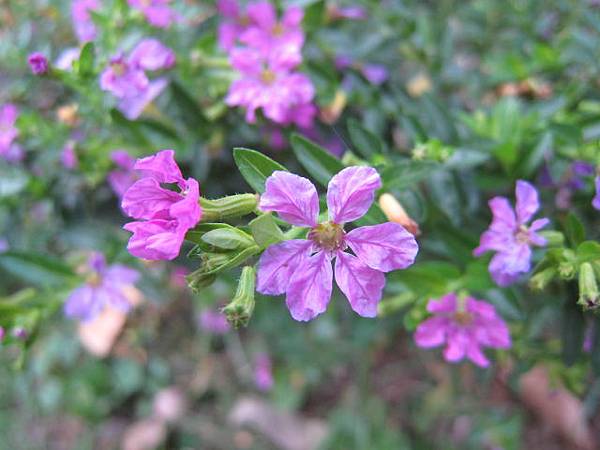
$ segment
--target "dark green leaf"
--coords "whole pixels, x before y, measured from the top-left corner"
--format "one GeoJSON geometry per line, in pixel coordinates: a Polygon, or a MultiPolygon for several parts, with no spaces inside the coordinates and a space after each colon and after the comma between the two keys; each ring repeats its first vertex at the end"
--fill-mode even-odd
{"type": "Polygon", "coordinates": [[[77,67],[78,69],[78,74],[83,77],[87,77],[93,75],[94,71],[95,55],[95,47],[93,42],[87,42],[83,47],[80,54],[77,67]]]}
{"type": "Polygon", "coordinates": [[[349,119],[347,126],[348,132],[354,148],[364,157],[370,159],[375,155],[383,153],[384,146],[381,140],[374,134],[365,128],[357,121],[353,119],[349,119]]]}
{"type": "Polygon", "coordinates": [[[569,213],[564,224],[565,228],[565,233],[567,238],[573,247],[575,247],[582,243],[585,239],[585,231],[583,225],[579,219],[573,213],[569,213]]]}
{"type": "Polygon", "coordinates": [[[238,168],[243,177],[254,190],[259,193],[263,193],[265,189],[265,181],[273,172],[278,170],[287,171],[285,167],[270,158],[259,152],[254,150],[243,148],[235,148],[233,151],[233,157],[238,168]]]}
{"type": "Polygon", "coordinates": [[[59,260],[50,257],[32,253],[11,251],[0,254],[0,266],[7,272],[19,279],[37,285],[63,285],[70,278],[75,276],[71,268],[63,263],[59,260]]]}
{"type": "Polygon", "coordinates": [[[344,168],[343,164],[326,150],[309,140],[299,135],[294,134],[291,139],[291,143],[294,151],[299,161],[309,174],[321,185],[326,186],[333,176],[344,168]]]}
{"type": "Polygon", "coordinates": [[[261,248],[265,248],[270,245],[284,240],[285,237],[271,214],[265,214],[256,218],[249,223],[250,228],[255,241],[261,248]]]}

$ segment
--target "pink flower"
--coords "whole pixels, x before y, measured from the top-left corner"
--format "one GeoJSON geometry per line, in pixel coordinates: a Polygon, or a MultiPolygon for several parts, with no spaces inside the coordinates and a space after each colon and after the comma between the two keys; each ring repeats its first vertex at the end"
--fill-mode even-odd
{"type": "Polygon", "coordinates": [[[595,180],[596,194],[593,200],[592,204],[595,209],[600,210],[600,176],[596,176],[595,180]]]}
{"type": "Polygon", "coordinates": [[[177,19],[177,15],[175,13],[169,6],[170,0],[128,0],[128,4],[133,8],[140,11],[145,17],[149,24],[155,27],[162,28],[167,28],[177,19]]]}
{"type": "Polygon", "coordinates": [[[76,36],[80,42],[85,42],[94,40],[96,36],[97,31],[90,14],[90,11],[95,11],[101,8],[100,0],[73,0],[71,5],[72,21],[76,36]]]}
{"type": "Polygon", "coordinates": [[[19,136],[19,131],[16,126],[16,122],[19,114],[19,111],[16,105],[10,103],[6,103],[0,107],[0,156],[9,161],[17,161],[21,159],[23,155],[21,148],[13,141],[19,136]]]}
{"type": "Polygon", "coordinates": [[[135,283],[139,277],[139,273],[131,268],[118,264],[107,267],[104,255],[95,252],[88,261],[87,278],[84,284],[73,291],[68,297],[64,306],[64,312],[67,317],[74,318],[83,321],[90,321],[103,311],[106,306],[111,306],[125,312],[129,311],[131,305],[125,294],[125,289],[135,283]]]}
{"type": "Polygon", "coordinates": [[[129,57],[125,57],[122,53],[112,58],[108,66],[102,73],[100,79],[100,85],[102,89],[110,92],[119,99],[118,109],[129,119],[134,120],[139,116],[147,104],[154,100],[166,87],[168,81],[164,78],[160,78],[153,81],[149,80],[145,71],[153,71],[171,68],[175,63],[175,56],[174,52],[155,39],[144,39],[133,49],[129,57]]]}
{"type": "Polygon", "coordinates": [[[417,327],[414,337],[416,343],[419,347],[428,348],[435,347],[445,344],[444,357],[448,362],[458,362],[466,357],[480,367],[488,367],[489,361],[483,353],[481,347],[487,347],[505,349],[510,348],[511,342],[509,331],[506,324],[491,304],[470,297],[458,298],[456,294],[450,293],[438,300],[430,300],[426,309],[434,315],[423,322],[417,327]]]}
{"type": "Polygon", "coordinates": [[[361,69],[363,76],[368,80],[370,84],[378,86],[385,82],[388,79],[389,75],[387,68],[385,66],[377,64],[365,64],[361,69]]]}
{"type": "Polygon", "coordinates": [[[114,193],[120,198],[122,198],[127,189],[137,181],[139,177],[134,169],[135,163],[135,159],[129,155],[125,150],[116,150],[111,153],[111,159],[117,167],[117,168],[108,173],[107,179],[114,193]]]}
{"type": "Polygon", "coordinates": [[[308,179],[283,171],[276,171],[266,180],[266,190],[259,202],[260,210],[277,212],[280,218],[295,226],[311,228],[306,239],[293,239],[269,246],[258,261],[257,291],[271,296],[286,293],[286,304],[293,318],[300,321],[308,321],[325,311],[330,300],[333,280],[332,260],[336,257],[335,272],[336,282],[349,301],[353,310],[363,317],[375,317],[385,283],[384,273],[408,267],[413,263],[419,247],[413,236],[400,225],[390,222],[372,226],[364,226],[345,233],[344,224],[359,219],[367,212],[374,199],[375,191],[381,187],[381,180],[375,169],[368,167],[350,167],[341,171],[331,179],[328,186],[327,197],[329,220],[319,224],[319,199],[314,185],[308,179]]]}
{"type": "Polygon", "coordinates": [[[61,162],[64,168],[72,170],[77,167],[79,162],[78,161],[77,155],[75,151],[75,146],[74,142],[70,141],[65,146],[62,151],[61,156],[61,162]]]}
{"type": "Polygon", "coordinates": [[[302,9],[297,7],[290,7],[284,11],[283,16],[279,22],[277,17],[277,13],[274,5],[268,1],[259,1],[248,4],[247,11],[247,15],[251,24],[240,36],[240,41],[245,44],[266,54],[274,52],[294,53],[296,59],[301,60],[300,52],[304,42],[304,34],[301,25],[304,14],[302,9]]]}
{"type": "Polygon", "coordinates": [[[535,188],[527,182],[519,180],[516,186],[516,213],[511,206],[508,199],[504,197],[495,197],[488,202],[493,214],[493,219],[489,229],[481,235],[480,244],[473,252],[476,257],[490,250],[497,252],[490,262],[489,269],[492,277],[499,286],[506,286],[512,284],[517,280],[520,274],[529,272],[531,263],[531,246],[546,246],[546,239],[536,233],[548,224],[549,220],[545,218],[534,220],[530,226],[527,225],[539,208],[538,194],[535,188]]]}
{"type": "Polygon", "coordinates": [[[260,353],[255,359],[255,365],[254,376],[255,384],[258,389],[262,391],[269,391],[273,386],[274,382],[272,370],[272,363],[269,355],[265,353],[260,353]]]}
{"type": "Polygon", "coordinates": [[[303,127],[310,127],[317,110],[312,103],[314,95],[314,88],[309,78],[303,74],[291,71],[298,62],[294,55],[276,54],[267,57],[261,52],[254,49],[233,49],[230,55],[232,64],[240,73],[242,77],[232,83],[225,101],[230,106],[240,106],[246,108],[246,121],[254,123],[256,119],[256,110],[262,108],[264,115],[276,123],[285,124],[295,123],[303,127]]]}
{"type": "Polygon", "coordinates": [[[28,56],[28,62],[32,72],[35,75],[42,75],[47,73],[49,65],[46,56],[39,52],[34,52],[28,56]]]}
{"type": "Polygon", "coordinates": [[[225,334],[230,331],[231,327],[225,315],[217,310],[209,309],[205,309],[201,311],[199,317],[199,321],[198,326],[204,331],[211,334],[217,335],[221,335],[225,334]]]}
{"type": "Polygon", "coordinates": [[[125,213],[135,219],[144,219],[126,224],[123,228],[133,233],[128,245],[129,252],[136,257],[152,260],[172,260],[178,256],[187,231],[192,228],[200,221],[201,209],[199,205],[199,183],[192,178],[184,179],[174,159],[174,150],[163,150],[152,156],[140,159],[134,164],[134,169],[140,171],[142,178],[134,183],[125,193],[122,200],[122,207],[125,213]],[[175,184],[180,188],[179,192],[163,188],[160,184],[175,184]]]}
{"type": "Polygon", "coordinates": [[[219,45],[223,50],[228,51],[234,46],[239,37],[247,28],[250,24],[250,18],[245,14],[241,13],[237,0],[217,0],[217,9],[224,19],[219,25],[218,30],[218,39],[219,45]]]}

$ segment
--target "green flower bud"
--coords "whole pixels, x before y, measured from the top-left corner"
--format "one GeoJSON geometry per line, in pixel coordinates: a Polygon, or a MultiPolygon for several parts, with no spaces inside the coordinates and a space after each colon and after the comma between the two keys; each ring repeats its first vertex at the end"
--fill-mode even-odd
{"type": "Polygon", "coordinates": [[[218,222],[232,218],[240,217],[251,213],[256,210],[258,203],[258,195],[254,194],[239,194],[211,200],[200,197],[200,205],[202,209],[202,213],[201,222],[218,222]]]}
{"type": "Polygon", "coordinates": [[[579,271],[579,296],[578,303],[586,309],[597,308],[600,303],[600,291],[599,293],[597,282],[592,264],[588,262],[585,262],[581,264],[579,271]]]}
{"type": "Polygon", "coordinates": [[[533,290],[544,290],[548,284],[552,281],[557,274],[557,269],[554,267],[549,267],[535,274],[530,278],[529,283],[529,287],[533,290]]]}
{"type": "Polygon", "coordinates": [[[563,245],[565,240],[564,234],[558,231],[550,230],[539,231],[538,234],[547,240],[547,247],[559,247],[563,245]]]}
{"type": "Polygon", "coordinates": [[[559,276],[563,279],[568,280],[573,279],[576,273],[576,271],[575,264],[571,261],[564,261],[559,263],[558,270],[559,276]]]}
{"type": "Polygon", "coordinates": [[[253,313],[255,302],[255,282],[256,276],[255,269],[251,266],[244,266],[238,284],[235,296],[229,304],[221,310],[226,315],[227,319],[232,325],[236,329],[242,326],[246,326],[253,313]]]}

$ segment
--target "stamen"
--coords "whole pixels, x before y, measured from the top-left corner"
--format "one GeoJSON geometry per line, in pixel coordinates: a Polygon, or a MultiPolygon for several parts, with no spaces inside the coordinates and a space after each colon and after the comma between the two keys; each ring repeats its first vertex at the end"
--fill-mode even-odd
{"type": "Polygon", "coordinates": [[[311,230],[308,235],[308,239],[313,241],[319,248],[329,251],[334,251],[346,248],[345,239],[345,233],[341,225],[331,222],[325,222],[318,225],[311,230]]]}

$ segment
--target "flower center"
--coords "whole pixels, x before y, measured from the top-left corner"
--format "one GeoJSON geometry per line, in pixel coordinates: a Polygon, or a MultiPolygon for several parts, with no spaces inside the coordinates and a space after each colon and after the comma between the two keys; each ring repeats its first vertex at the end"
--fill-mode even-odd
{"type": "Polygon", "coordinates": [[[313,241],[315,244],[321,248],[329,251],[333,251],[345,248],[345,233],[342,226],[332,222],[325,222],[318,225],[311,230],[308,235],[308,239],[313,241]]]}
{"type": "Polygon", "coordinates": [[[96,272],[92,272],[86,279],[86,283],[92,287],[96,287],[100,285],[102,281],[102,280],[101,276],[96,272]]]}
{"type": "Polygon", "coordinates": [[[453,317],[454,321],[463,326],[467,326],[468,325],[472,322],[473,318],[471,314],[469,312],[465,311],[456,311],[453,317]]]}
{"type": "Polygon", "coordinates": [[[525,225],[520,225],[520,226],[516,233],[515,234],[515,238],[518,244],[525,244],[529,243],[529,231],[525,225]]]}
{"type": "Polygon", "coordinates": [[[261,79],[263,83],[268,85],[272,84],[275,80],[276,79],[276,75],[274,72],[269,69],[264,69],[261,74],[261,79]]]}
{"type": "Polygon", "coordinates": [[[117,62],[113,62],[111,65],[113,71],[116,76],[121,76],[125,74],[126,68],[125,63],[119,61],[117,62]]]}
{"type": "Polygon", "coordinates": [[[277,23],[273,26],[272,30],[272,34],[277,37],[282,36],[285,30],[282,24],[281,23],[277,23]]]}

